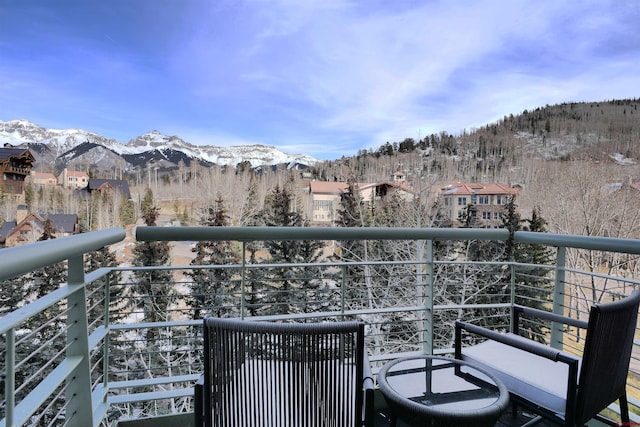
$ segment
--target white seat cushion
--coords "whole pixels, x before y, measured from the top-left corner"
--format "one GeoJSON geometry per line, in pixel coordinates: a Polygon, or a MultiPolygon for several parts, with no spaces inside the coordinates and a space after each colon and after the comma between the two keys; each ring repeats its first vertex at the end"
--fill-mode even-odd
{"type": "Polygon", "coordinates": [[[464,348],[462,352],[463,360],[473,363],[492,372],[505,383],[509,391],[557,414],[563,416],[565,412],[568,369],[568,365],[561,362],[555,362],[519,349],[492,340],[488,340],[480,344],[464,348]]]}

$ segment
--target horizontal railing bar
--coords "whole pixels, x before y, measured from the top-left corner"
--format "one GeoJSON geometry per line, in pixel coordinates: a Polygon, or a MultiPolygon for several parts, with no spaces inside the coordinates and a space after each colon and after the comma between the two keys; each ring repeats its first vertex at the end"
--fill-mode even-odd
{"type": "Polygon", "coordinates": [[[640,255],[640,240],[636,239],[615,238],[609,237],[587,236],[559,234],[545,233],[526,231],[515,231],[514,238],[516,242],[532,244],[539,244],[549,246],[574,248],[594,250],[610,252],[619,252],[640,255]]]}
{"type": "Polygon", "coordinates": [[[434,311],[454,310],[459,309],[476,309],[499,308],[511,308],[513,304],[509,303],[486,303],[484,304],[452,304],[434,305],[434,311]]]}
{"type": "Polygon", "coordinates": [[[17,329],[20,324],[35,315],[43,311],[57,303],[67,298],[75,292],[83,291],[84,287],[64,285],[48,294],[21,307],[7,314],[1,318],[2,322],[0,322],[0,335],[11,329],[17,329]]]}
{"type": "Polygon", "coordinates": [[[125,230],[121,228],[113,228],[98,231],[53,239],[3,249],[0,259],[0,282],[38,269],[43,266],[52,264],[96,250],[108,245],[122,241],[126,236],[125,230]]]}
{"type": "Polygon", "coordinates": [[[203,319],[197,320],[170,321],[156,322],[141,322],[133,323],[113,324],[109,325],[110,330],[114,331],[117,330],[131,330],[140,329],[161,328],[183,326],[197,326],[203,324],[203,319]]]}
{"type": "Polygon", "coordinates": [[[570,272],[577,275],[581,275],[599,278],[618,282],[622,282],[631,284],[636,285],[640,285],[640,280],[638,280],[621,276],[614,276],[602,273],[588,271],[571,268],[564,268],[565,272],[570,272]]]}
{"type": "Polygon", "coordinates": [[[176,227],[140,226],[136,228],[136,241],[200,241],[204,240],[233,241],[310,240],[459,240],[507,240],[509,236],[509,231],[505,229],[439,228],[421,228],[341,227],[220,227],[197,226],[176,227]]]}
{"type": "MultiPolygon", "coordinates": [[[[306,313],[295,313],[280,315],[248,316],[244,319],[256,321],[274,321],[298,319],[329,318],[336,318],[342,316],[357,316],[373,314],[381,314],[399,312],[409,312],[426,310],[425,305],[415,305],[413,306],[408,306],[353,310],[306,313]]],[[[116,324],[110,325],[110,330],[123,330],[154,329],[170,327],[197,326],[202,325],[202,319],[198,320],[169,321],[161,322],[145,322],[126,324],[116,324]]],[[[489,303],[485,304],[458,304],[434,305],[434,311],[445,310],[482,308],[506,308],[511,307],[510,303],[489,303]]]]}
{"type": "Polygon", "coordinates": [[[422,305],[420,306],[404,306],[397,308],[360,309],[356,310],[335,311],[329,312],[300,313],[277,316],[272,315],[247,317],[244,319],[259,321],[272,321],[294,319],[306,319],[332,317],[349,316],[356,316],[372,314],[377,314],[397,312],[420,311],[426,308],[422,305]]]}
{"type": "Polygon", "coordinates": [[[120,381],[113,381],[109,382],[109,390],[118,389],[131,388],[172,383],[188,382],[197,380],[202,374],[191,374],[189,375],[180,375],[168,377],[159,377],[143,379],[120,381]]]}
{"type": "Polygon", "coordinates": [[[107,336],[109,332],[107,328],[103,325],[101,325],[95,329],[89,336],[88,338],[89,348],[91,349],[95,348],[98,344],[100,342],[107,336]]]}
{"type": "MultiPolygon", "coordinates": [[[[67,380],[67,375],[81,363],[82,357],[67,357],[60,362],[23,400],[15,406],[14,413],[14,425],[22,425],[26,424],[36,410],[53,394],[56,389],[67,380]]],[[[0,427],[5,427],[5,421],[0,419],[0,427]]]]}
{"type": "Polygon", "coordinates": [[[154,400],[160,400],[184,397],[193,397],[193,388],[179,388],[177,389],[160,391],[156,392],[146,392],[129,394],[109,396],[108,401],[109,405],[142,402],[154,400]]]}
{"type": "Polygon", "coordinates": [[[118,269],[111,267],[101,267],[85,274],[85,283],[91,283],[111,274],[112,272],[118,269]]]}

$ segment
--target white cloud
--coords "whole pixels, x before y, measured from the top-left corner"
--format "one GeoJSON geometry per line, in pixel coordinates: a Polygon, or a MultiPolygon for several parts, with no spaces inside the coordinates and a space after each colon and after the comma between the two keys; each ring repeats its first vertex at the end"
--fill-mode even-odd
{"type": "MultiPolygon", "coordinates": [[[[164,123],[175,123],[176,133],[193,142],[219,145],[253,143],[326,150],[327,145],[352,152],[391,141],[445,130],[454,133],[498,119],[503,115],[558,102],[596,100],[640,96],[636,67],[640,60],[640,3],[601,0],[538,2],[529,0],[427,1],[375,1],[221,0],[207,3],[187,1],[186,7],[135,11],[125,16],[113,13],[113,31],[92,33],[90,26],[73,26],[64,12],[53,14],[62,22],[57,40],[75,41],[58,44],[56,54],[8,57],[7,52],[20,52],[21,38],[0,42],[6,48],[0,55],[1,84],[6,90],[0,93],[0,107],[7,109],[7,99],[16,100],[27,114],[30,108],[27,99],[45,95],[49,107],[59,96],[65,108],[58,111],[76,120],[68,127],[77,127],[83,116],[108,118],[106,123],[126,129],[163,127],[164,123]],[[138,27],[129,15],[141,16],[153,16],[153,24],[138,27]]],[[[53,31],[55,20],[46,29],[53,31]]]]}

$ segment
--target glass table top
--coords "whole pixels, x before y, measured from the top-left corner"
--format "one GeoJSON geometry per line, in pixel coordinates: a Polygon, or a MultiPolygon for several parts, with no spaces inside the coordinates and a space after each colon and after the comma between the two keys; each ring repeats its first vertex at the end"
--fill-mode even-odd
{"type": "Polygon", "coordinates": [[[380,387],[384,393],[392,393],[402,398],[407,399],[438,411],[449,411],[460,412],[473,411],[493,405],[500,399],[500,390],[495,380],[478,369],[464,362],[453,359],[431,356],[418,356],[391,361],[381,369],[379,376],[380,387]]]}

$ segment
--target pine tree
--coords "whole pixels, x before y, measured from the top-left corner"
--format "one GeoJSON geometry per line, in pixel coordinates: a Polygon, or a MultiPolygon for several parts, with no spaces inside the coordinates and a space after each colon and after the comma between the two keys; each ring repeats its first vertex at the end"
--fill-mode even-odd
{"type": "MultiPolygon", "coordinates": [[[[144,310],[144,322],[157,322],[170,319],[168,309],[174,294],[172,283],[173,279],[171,271],[166,269],[155,269],[153,270],[135,270],[134,275],[136,282],[133,288],[138,307],[144,310]]],[[[138,242],[133,249],[133,266],[165,266],[170,265],[170,245],[166,242],[152,241],[150,242],[138,242]]],[[[143,218],[146,225],[154,227],[160,210],[156,207],[147,205],[143,218]]],[[[150,328],[147,333],[147,340],[153,340],[156,331],[150,328]]]]}
{"type": "Polygon", "coordinates": [[[148,187],[145,189],[145,193],[142,200],[140,208],[143,215],[144,215],[148,212],[153,208],[154,208],[154,199],[152,189],[148,187]]]}
{"type": "MultiPolygon", "coordinates": [[[[516,303],[525,304],[534,308],[545,309],[548,301],[550,301],[553,285],[549,277],[549,269],[541,266],[552,265],[555,261],[552,249],[542,244],[529,244],[527,245],[518,245],[518,249],[514,252],[513,260],[520,263],[537,265],[542,267],[522,267],[527,268],[526,272],[522,274],[521,285],[523,289],[517,293],[516,303]]],[[[529,225],[523,229],[533,232],[546,232],[546,220],[541,216],[539,207],[534,207],[531,218],[526,221],[529,225]]]]}
{"type": "Polygon", "coordinates": [[[18,277],[0,282],[0,317],[1,317],[23,306],[26,302],[26,289],[27,275],[18,277]]]}
{"type": "Polygon", "coordinates": [[[120,206],[119,214],[119,218],[121,226],[126,227],[126,226],[135,222],[135,206],[131,200],[125,200],[120,206]]]}
{"type": "MultiPolygon", "coordinates": [[[[347,263],[343,273],[349,278],[347,297],[347,304],[352,308],[362,308],[363,301],[368,305],[369,295],[374,285],[371,281],[370,265],[354,265],[349,262],[357,262],[370,261],[369,250],[369,241],[348,240],[339,243],[338,253],[341,260],[347,263]]],[[[343,227],[363,227],[369,225],[365,212],[365,206],[354,179],[350,178],[347,182],[347,190],[340,195],[340,207],[338,211],[337,225],[343,227]]]]}
{"type": "MultiPolygon", "coordinates": [[[[259,269],[253,268],[246,269],[245,286],[245,305],[251,316],[255,316],[261,312],[264,305],[260,303],[264,298],[266,286],[264,278],[259,269]]],[[[247,196],[242,210],[240,222],[242,226],[257,226],[264,225],[261,216],[262,208],[257,202],[258,198],[257,191],[257,184],[254,175],[251,175],[249,186],[247,190],[247,196]]],[[[258,252],[265,243],[257,241],[250,241],[245,244],[245,249],[248,254],[248,258],[249,264],[256,264],[259,262],[257,258],[258,252]]]]}
{"type": "MultiPolygon", "coordinates": [[[[270,303],[271,314],[287,314],[307,309],[308,303],[306,296],[311,290],[317,288],[317,283],[312,269],[308,267],[274,267],[268,269],[270,289],[265,296],[266,302],[270,303]]],[[[300,227],[307,225],[305,218],[298,212],[299,206],[296,206],[292,191],[287,187],[277,186],[266,195],[262,217],[265,226],[300,227]]],[[[315,262],[318,258],[321,245],[320,241],[308,241],[266,241],[265,246],[270,255],[269,263],[308,263],[315,262]]]]}
{"type": "MultiPolygon", "coordinates": [[[[152,379],[158,376],[186,374],[187,364],[183,359],[193,357],[190,351],[184,351],[184,336],[187,332],[186,328],[170,327],[151,327],[135,338],[124,334],[114,337],[113,363],[118,368],[114,371],[117,379],[152,379]]],[[[174,279],[171,270],[162,268],[150,270],[134,270],[131,289],[133,301],[142,312],[142,323],[153,323],[177,320],[173,314],[175,309],[174,305],[176,296],[174,279]]],[[[138,242],[133,249],[134,257],[132,263],[135,267],[152,266],[160,267],[170,265],[170,246],[167,242],[153,241],[151,242],[138,242]]],[[[145,402],[130,409],[140,415],[155,414],[170,413],[177,402],[173,401],[145,402]]],[[[143,218],[146,226],[155,226],[160,210],[154,206],[152,193],[147,191],[143,218]]],[[[156,387],[150,385],[140,391],[157,391],[156,387]]]]}
{"type": "MultiPolygon", "coordinates": [[[[194,318],[201,318],[204,313],[220,317],[239,314],[233,309],[238,305],[231,302],[231,297],[238,292],[238,281],[232,280],[235,271],[227,269],[194,269],[187,273],[192,279],[191,288],[190,303],[194,311],[194,318]]],[[[219,266],[239,263],[239,254],[234,249],[230,241],[199,241],[192,251],[196,253],[196,257],[192,260],[191,265],[206,265],[219,266]]],[[[200,225],[212,227],[224,227],[229,225],[229,218],[222,197],[219,193],[214,206],[210,206],[205,209],[205,215],[201,218],[200,225]]]]}
{"type": "MultiPolygon", "coordinates": [[[[542,218],[537,207],[533,209],[531,219],[522,221],[515,202],[515,195],[509,199],[502,217],[503,226],[510,230],[510,237],[505,243],[505,260],[514,262],[521,265],[516,272],[516,303],[539,309],[545,309],[545,305],[549,302],[553,285],[548,277],[549,269],[542,266],[548,265],[553,262],[553,257],[550,249],[544,245],[536,244],[522,244],[516,243],[514,238],[515,232],[523,229],[523,224],[528,223],[527,231],[538,232],[545,232],[546,221],[542,218]]],[[[530,323],[527,332],[532,339],[542,340],[546,332],[546,328],[538,323],[530,323]]]]}
{"type": "MultiPolygon", "coordinates": [[[[105,315],[105,298],[107,283],[109,291],[109,304],[110,322],[114,322],[126,316],[126,311],[132,307],[131,296],[128,288],[122,285],[122,274],[117,271],[112,271],[109,275],[102,278],[87,285],[86,296],[90,324],[95,319],[99,319],[105,315]]],[[[117,267],[119,264],[115,254],[110,251],[108,247],[104,247],[100,249],[89,253],[85,257],[84,263],[86,271],[92,271],[100,268],[117,267]]]]}
{"type": "Polygon", "coordinates": [[[365,225],[363,221],[363,208],[364,204],[360,195],[356,184],[352,176],[347,182],[347,187],[346,191],[340,194],[340,207],[338,211],[337,225],[343,227],[361,227],[365,225]]]}

